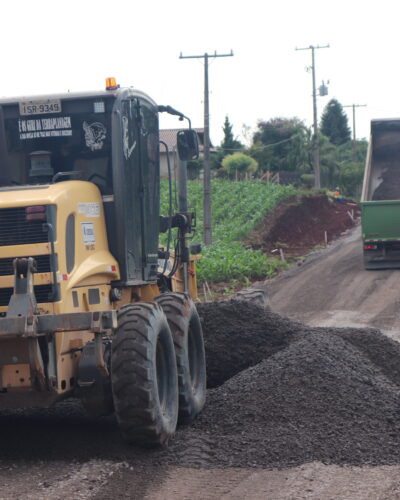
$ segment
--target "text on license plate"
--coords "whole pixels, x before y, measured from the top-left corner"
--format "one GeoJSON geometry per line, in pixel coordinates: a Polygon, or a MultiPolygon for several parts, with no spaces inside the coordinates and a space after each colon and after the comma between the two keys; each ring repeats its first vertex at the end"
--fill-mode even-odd
{"type": "Polygon", "coordinates": [[[34,115],[43,114],[60,113],[62,110],[61,106],[61,102],[58,98],[53,100],[33,101],[27,101],[19,103],[19,107],[20,115],[34,115]]]}

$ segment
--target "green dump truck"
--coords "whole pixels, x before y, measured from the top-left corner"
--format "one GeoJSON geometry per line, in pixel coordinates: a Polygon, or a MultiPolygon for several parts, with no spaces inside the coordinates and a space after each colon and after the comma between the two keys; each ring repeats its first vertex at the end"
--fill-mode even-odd
{"type": "Polygon", "coordinates": [[[365,269],[400,268],[400,119],[380,119],[371,121],[371,136],[367,155],[361,201],[361,220],[363,245],[364,265],[365,269]]]}

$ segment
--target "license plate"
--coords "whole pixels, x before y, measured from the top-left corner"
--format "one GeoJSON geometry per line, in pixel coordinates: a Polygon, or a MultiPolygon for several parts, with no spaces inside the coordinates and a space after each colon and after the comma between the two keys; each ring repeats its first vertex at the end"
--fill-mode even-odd
{"type": "Polygon", "coordinates": [[[48,114],[59,113],[62,111],[60,98],[50,100],[30,101],[20,102],[19,107],[20,115],[26,116],[31,115],[48,114]]]}

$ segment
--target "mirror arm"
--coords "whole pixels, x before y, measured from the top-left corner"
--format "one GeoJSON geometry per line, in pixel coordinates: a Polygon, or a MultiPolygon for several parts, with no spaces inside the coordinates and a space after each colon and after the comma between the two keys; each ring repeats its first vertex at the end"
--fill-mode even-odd
{"type": "Polygon", "coordinates": [[[184,118],[188,121],[189,129],[193,128],[191,126],[191,121],[187,116],[183,115],[182,114],[182,119],[184,118]]]}
{"type": "Polygon", "coordinates": [[[187,119],[189,124],[189,128],[191,129],[191,120],[186,116],[182,113],[168,105],[169,106],[159,105],[158,108],[158,112],[166,112],[169,114],[179,116],[179,118],[180,120],[187,119]]]}

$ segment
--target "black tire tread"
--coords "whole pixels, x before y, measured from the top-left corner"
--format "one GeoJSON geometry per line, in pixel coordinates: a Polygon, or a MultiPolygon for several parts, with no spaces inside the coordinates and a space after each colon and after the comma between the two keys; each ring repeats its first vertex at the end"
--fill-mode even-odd
{"type": "Polygon", "coordinates": [[[185,345],[186,337],[185,331],[187,330],[190,317],[194,310],[197,316],[197,311],[192,300],[188,294],[177,292],[170,292],[159,295],[155,300],[162,308],[167,318],[173,337],[177,362],[179,397],[179,410],[178,423],[187,423],[193,420],[199,412],[201,408],[194,413],[193,404],[185,389],[185,383],[186,377],[184,359],[186,349],[185,345]]]}
{"type": "Polygon", "coordinates": [[[155,323],[162,312],[156,303],[142,303],[128,305],[121,308],[118,315],[118,328],[113,340],[111,360],[114,402],[118,421],[123,437],[126,441],[148,447],[158,446],[166,443],[171,436],[171,433],[161,429],[154,416],[156,402],[151,390],[152,381],[149,366],[154,347],[144,332],[155,323]]]}

